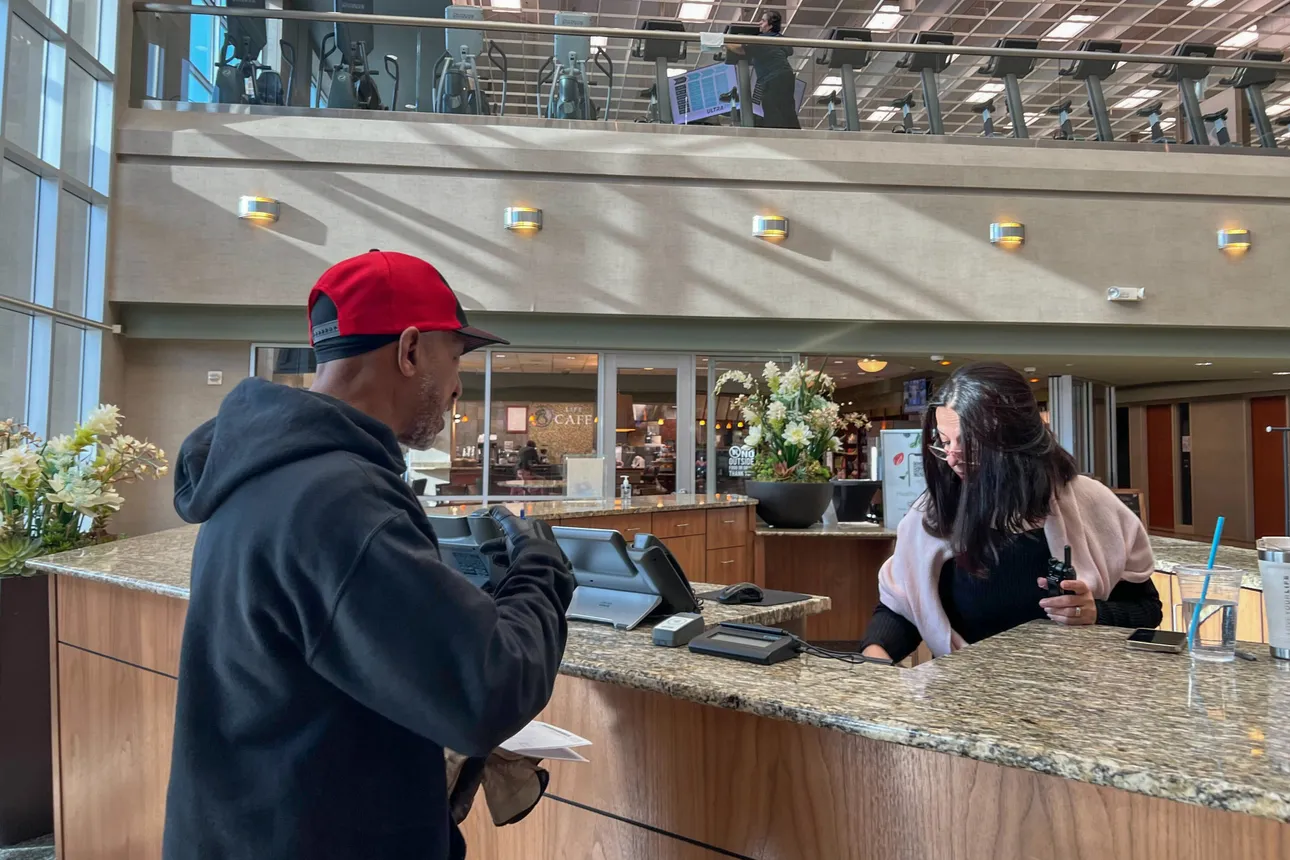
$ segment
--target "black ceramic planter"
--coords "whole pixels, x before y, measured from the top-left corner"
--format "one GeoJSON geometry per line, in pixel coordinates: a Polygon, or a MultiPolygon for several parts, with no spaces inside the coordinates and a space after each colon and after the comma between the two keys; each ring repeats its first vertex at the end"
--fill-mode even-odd
{"type": "Polygon", "coordinates": [[[819,523],[832,498],[833,488],[830,483],[801,483],[748,481],[744,492],[758,501],[757,515],[770,526],[788,529],[803,529],[819,523]]]}

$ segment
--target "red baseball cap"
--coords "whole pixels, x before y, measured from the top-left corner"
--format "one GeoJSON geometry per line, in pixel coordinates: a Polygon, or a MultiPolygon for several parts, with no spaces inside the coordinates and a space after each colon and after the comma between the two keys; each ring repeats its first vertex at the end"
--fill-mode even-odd
{"type": "Polygon", "coordinates": [[[446,331],[456,332],[466,339],[466,352],[491,344],[508,344],[504,339],[469,325],[461,304],[439,272],[426,261],[406,254],[374,250],[338,263],[326,271],[311,290],[308,302],[310,340],[319,363],[362,354],[396,341],[403,331],[411,327],[423,332],[446,331]]]}

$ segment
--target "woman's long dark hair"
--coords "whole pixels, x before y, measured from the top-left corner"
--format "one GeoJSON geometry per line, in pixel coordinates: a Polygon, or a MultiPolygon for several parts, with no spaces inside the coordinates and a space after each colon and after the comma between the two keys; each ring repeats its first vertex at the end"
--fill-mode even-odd
{"type": "Polygon", "coordinates": [[[930,534],[948,540],[960,565],[980,575],[998,561],[1000,552],[1012,535],[1035,527],[1049,515],[1052,497],[1077,476],[1075,459],[1063,449],[1042,419],[1038,404],[1024,377],[1004,364],[984,362],[965,365],[957,370],[931,400],[924,418],[922,447],[929,502],[923,523],[930,534]],[[929,446],[938,444],[936,407],[948,407],[957,413],[961,421],[962,455],[967,465],[965,480],[959,478],[946,462],[933,457],[929,446]]]}

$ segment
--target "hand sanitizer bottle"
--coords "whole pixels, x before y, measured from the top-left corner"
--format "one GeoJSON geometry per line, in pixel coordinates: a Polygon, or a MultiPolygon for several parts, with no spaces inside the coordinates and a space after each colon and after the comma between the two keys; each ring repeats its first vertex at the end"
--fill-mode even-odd
{"type": "Polygon", "coordinates": [[[620,497],[624,506],[625,506],[631,503],[633,491],[628,476],[623,476],[620,492],[620,497]]]}

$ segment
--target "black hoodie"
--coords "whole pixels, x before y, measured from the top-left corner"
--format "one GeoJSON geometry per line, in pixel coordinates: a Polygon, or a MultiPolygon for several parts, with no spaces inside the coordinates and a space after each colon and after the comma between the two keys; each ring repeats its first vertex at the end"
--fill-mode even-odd
{"type": "Polygon", "coordinates": [[[188,522],[202,523],[193,556],[191,596],[183,638],[163,855],[168,860],[329,860],[464,857],[465,847],[448,811],[443,747],[468,755],[485,755],[541,711],[551,694],[567,636],[564,612],[574,585],[556,546],[536,539],[519,540],[508,576],[491,598],[440,561],[436,538],[415,496],[401,477],[405,464],[390,428],[338,400],[249,378],[228,395],[217,416],[185,440],[176,471],[176,510],[188,522]]]}

